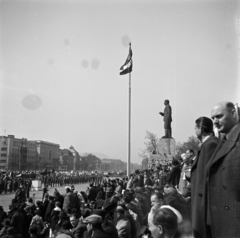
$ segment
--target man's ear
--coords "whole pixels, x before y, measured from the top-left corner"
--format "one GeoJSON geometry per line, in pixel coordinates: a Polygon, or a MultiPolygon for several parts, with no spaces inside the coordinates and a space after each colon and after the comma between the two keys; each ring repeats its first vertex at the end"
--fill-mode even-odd
{"type": "Polygon", "coordinates": [[[163,234],[163,227],[160,225],[158,225],[159,234],[163,234]]]}
{"type": "Polygon", "coordinates": [[[232,109],[231,112],[231,113],[233,117],[233,118],[237,118],[237,113],[236,109],[232,109]]]}

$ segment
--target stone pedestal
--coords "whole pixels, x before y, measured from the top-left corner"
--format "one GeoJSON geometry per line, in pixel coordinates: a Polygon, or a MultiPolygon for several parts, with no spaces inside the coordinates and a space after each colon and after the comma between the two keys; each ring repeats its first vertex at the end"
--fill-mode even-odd
{"type": "Polygon", "coordinates": [[[176,154],[176,142],[174,138],[161,138],[160,140],[159,138],[158,145],[158,149],[161,154],[165,153],[167,156],[170,155],[175,156],[176,154]]]}
{"type": "Polygon", "coordinates": [[[32,191],[41,191],[42,189],[42,184],[40,180],[33,180],[32,183],[32,191]]]}
{"type": "Polygon", "coordinates": [[[149,169],[154,168],[161,164],[161,165],[165,166],[163,165],[171,164],[174,157],[175,157],[176,153],[176,144],[175,139],[171,138],[160,138],[157,145],[157,154],[151,154],[149,159],[148,162],[148,167],[149,169]]]}

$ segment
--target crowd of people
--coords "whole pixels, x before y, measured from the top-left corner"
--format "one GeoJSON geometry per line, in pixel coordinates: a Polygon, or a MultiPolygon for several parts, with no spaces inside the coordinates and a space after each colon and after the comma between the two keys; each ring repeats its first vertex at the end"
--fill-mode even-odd
{"type": "Polygon", "coordinates": [[[31,197],[24,201],[17,198],[17,193],[10,206],[8,214],[0,206],[0,237],[45,238],[51,237],[62,238],[137,238],[142,237],[165,238],[195,237],[224,238],[231,238],[240,237],[240,160],[239,156],[240,146],[240,127],[237,112],[233,104],[229,102],[220,102],[214,107],[211,113],[211,118],[205,117],[198,117],[194,123],[196,136],[199,140],[199,151],[193,151],[190,147],[179,159],[175,158],[169,166],[159,166],[153,169],[137,170],[128,177],[118,178],[111,178],[107,177],[91,180],[86,191],[77,191],[73,184],[65,187],[65,194],[60,194],[56,187],[53,194],[49,194],[46,185],[43,194],[43,200],[34,202],[31,197]],[[215,136],[213,130],[214,125],[218,130],[219,136],[215,136]]]}

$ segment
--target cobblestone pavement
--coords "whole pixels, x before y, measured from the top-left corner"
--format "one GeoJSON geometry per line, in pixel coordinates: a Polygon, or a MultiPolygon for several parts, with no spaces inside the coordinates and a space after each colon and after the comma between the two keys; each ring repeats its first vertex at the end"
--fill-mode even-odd
{"type": "MultiPolygon", "coordinates": [[[[9,206],[11,202],[15,195],[15,193],[10,193],[12,194],[1,194],[0,197],[0,205],[3,206],[3,207],[5,211],[9,211],[9,206]]],[[[42,200],[42,191],[31,191],[30,193],[30,197],[33,197],[33,194],[35,194],[34,199],[35,203],[38,200],[42,200]]],[[[62,187],[50,187],[48,193],[50,194],[48,195],[53,195],[54,189],[57,188],[61,195],[65,193],[65,186],[60,186],[62,187]]],[[[83,184],[76,184],[74,185],[76,190],[81,191],[86,191],[86,189],[89,184],[90,183],[85,183],[83,184]]]]}

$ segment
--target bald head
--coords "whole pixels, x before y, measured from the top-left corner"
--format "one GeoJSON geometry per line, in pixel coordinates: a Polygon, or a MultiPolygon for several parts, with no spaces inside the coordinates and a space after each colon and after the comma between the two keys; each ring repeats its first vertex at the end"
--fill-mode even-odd
{"type": "Polygon", "coordinates": [[[224,101],[216,104],[213,108],[211,112],[211,117],[215,126],[218,130],[219,133],[223,133],[226,134],[238,123],[237,114],[233,103],[224,101]]]}

